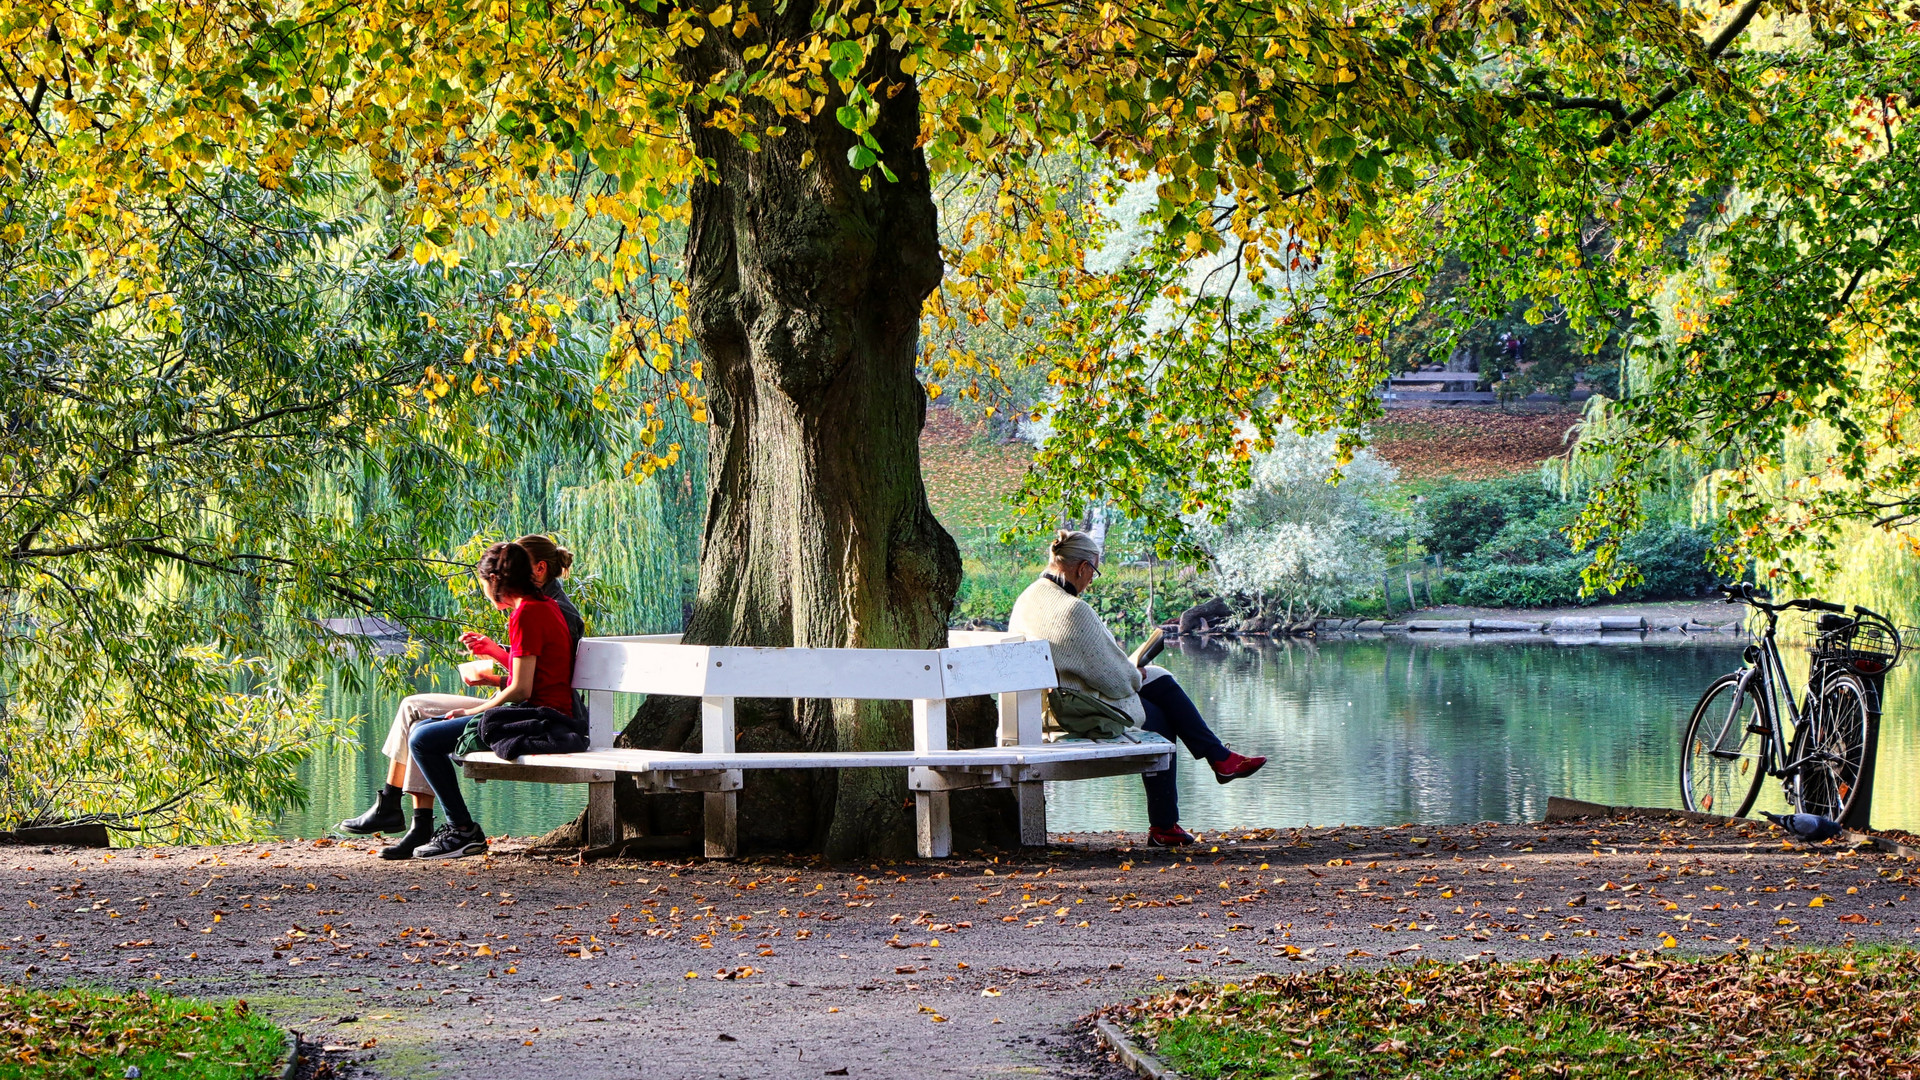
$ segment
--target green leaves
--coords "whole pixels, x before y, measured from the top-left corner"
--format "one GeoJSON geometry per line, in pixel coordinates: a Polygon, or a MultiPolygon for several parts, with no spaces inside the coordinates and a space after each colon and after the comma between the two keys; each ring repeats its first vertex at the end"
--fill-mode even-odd
{"type": "MultiPolygon", "coordinates": [[[[741,4],[537,5],[504,22],[478,7],[359,4],[327,20],[263,24],[256,8],[223,1],[179,12],[99,0],[99,14],[23,9],[1,27],[22,87],[45,84],[46,94],[0,98],[21,175],[37,170],[83,211],[117,205],[127,192],[184,192],[243,162],[272,187],[294,183],[304,161],[365,155],[380,186],[440,211],[421,254],[450,270],[469,236],[525,228],[605,266],[554,289],[628,305],[654,265],[622,245],[684,212],[686,193],[710,172],[721,138],[756,153],[831,110],[853,171],[918,177],[922,160],[881,153],[877,102],[918,95],[918,150],[935,179],[992,193],[990,204],[968,209],[930,325],[951,338],[970,393],[1032,362],[1058,396],[1045,407],[1061,447],[1042,467],[1081,470],[1100,492],[1173,520],[1218,511],[1245,454],[1284,418],[1318,429],[1364,422],[1388,342],[1422,307],[1423,290],[1449,261],[1468,268],[1455,333],[1486,312],[1537,311],[1586,344],[1629,340],[1646,402],[1617,414],[1639,434],[1600,454],[1628,487],[1669,455],[1729,463],[1742,536],[1809,536],[1805,525],[1910,506],[1900,390],[1912,341],[1907,110],[1914,41],[1895,16],[1824,0],[1804,6],[1806,38],[1722,33],[1759,9],[1533,0],[1432,11],[1389,3],[1038,5],[820,4],[798,25],[741,4]],[[1157,195],[1136,266],[1084,268],[1099,239],[1082,202],[1039,198],[1063,159],[1097,182],[1148,183],[1157,195]],[[1875,496],[1852,501],[1807,484],[1799,526],[1767,519],[1760,475],[1780,476],[1780,438],[1823,440],[1832,432],[1835,474],[1875,496]],[[1039,337],[988,361],[959,338],[962,324],[1039,337]],[[1735,269],[1698,275],[1699,294],[1733,311],[1675,303],[1687,273],[1720,257],[1735,269]],[[1662,383],[1716,378],[1735,393],[1662,383]],[[1784,373],[1767,375],[1769,339],[1784,373]]],[[[150,230],[108,213],[76,212],[73,244],[147,290],[154,271],[150,230]]],[[[686,324],[670,314],[608,356],[614,368],[668,356],[662,403],[705,417],[698,376],[682,362],[686,324]]],[[[1595,539],[1632,526],[1631,498],[1596,504],[1595,539]]],[[[1077,498],[1064,473],[1034,500],[1077,498]]],[[[433,402],[487,380],[436,381],[433,402]]],[[[161,333],[176,329],[164,305],[149,317],[161,333]]]]}
{"type": "MultiPolygon", "coordinates": [[[[855,40],[840,40],[832,43],[829,48],[829,55],[832,61],[829,69],[835,78],[843,81],[852,79],[866,62],[865,48],[862,42],[855,40]]],[[[850,128],[855,125],[843,120],[850,128]]]]}
{"type": "MultiPolygon", "coordinates": [[[[445,222],[321,215],[299,200],[227,171],[192,192],[121,204],[124,214],[144,214],[162,243],[149,293],[117,276],[84,274],[89,258],[62,229],[65,189],[47,182],[17,186],[5,245],[16,272],[0,280],[0,396],[24,419],[0,427],[0,684],[8,688],[0,723],[12,764],[0,791],[0,820],[12,825],[88,817],[162,840],[224,838],[256,831],[303,796],[298,768],[312,745],[342,736],[337,719],[318,716],[317,676],[339,659],[340,642],[325,620],[377,615],[414,623],[424,640],[446,636],[445,567],[434,556],[485,455],[476,412],[458,400],[431,412],[419,390],[485,376],[485,416],[508,431],[536,431],[545,416],[578,408],[590,384],[533,355],[510,367],[491,356],[462,362],[474,312],[487,319],[511,280],[387,257],[445,222]],[[402,493],[389,504],[362,494],[387,487],[402,493]]],[[[304,195],[318,205],[381,205],[342,177],[311,168],[303,176],[304,195]]],[[[575,455],[597,444],[583,431],[575,455]]]]}

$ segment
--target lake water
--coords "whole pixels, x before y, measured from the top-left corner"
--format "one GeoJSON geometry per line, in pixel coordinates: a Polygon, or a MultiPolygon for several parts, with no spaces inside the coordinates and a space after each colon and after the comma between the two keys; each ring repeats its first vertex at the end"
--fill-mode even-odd
{"type": "MultiPolygon", "coordinates": [[[[1710,679],[1738,665],[1741,641],[1716,636],[1679,644],[1631,643],[1557,645],[1547,640],[1472,644],[1452,634],[1305,643],[1175,645],[1161,656],[1230,747],[1270,758],[1262,774],[1220,786],[1201,762],[1179,755],[1183,822],[1192,828],[1540,820],[1554,794],[1616,805],[1678,806],[1679,729],[1710,679]]],[[[316,836],[367,806],[387,767],[379,748],[400,692],[375,686],[352,691],[336,684],[327,700],[336,715],[361,715],[361,745],[332,747],[305,764],[311,803],[280,823],[286,835],[316,836]]],[[[1920,830],[1920,682],[1905,664],[1891,675],[1876,783],[1875,825],[1920,830]]],[[[495,783],[468,786],[470,803],[491,832],[536,835],[573,818],[585,804],[583,786],[495,783]]],[[[1050,785],[1048,822],[1054,832],[1146,829],[1145,803],[1137,777],[1050,785]]],[[[1768,782],[1760,807],[1783,810],[1776,783],[1768,782]]]]}

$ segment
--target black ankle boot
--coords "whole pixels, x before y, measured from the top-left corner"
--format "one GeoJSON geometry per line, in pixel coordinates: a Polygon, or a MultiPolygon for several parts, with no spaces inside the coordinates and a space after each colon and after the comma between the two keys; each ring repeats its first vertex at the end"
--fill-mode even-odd
{"type": "Polygon", "coordinates": [[[413,809],[411,829],[393,844],[383,849],[380,854],[383,859],[394,860],[412,860],[415,850],[433,839],[433,809],[428,807],[413,809]]]}
{"type": "Polygon", "coordinates": [[[336,827],[338,831],[353,835],[369,835],[377,833],[398,833],[405,827],[406,823],[401,807],[402,791],[397,787],[390,784],[384,786],[378,794],[374,806],[358,817],[340,822],[336,827]]]}

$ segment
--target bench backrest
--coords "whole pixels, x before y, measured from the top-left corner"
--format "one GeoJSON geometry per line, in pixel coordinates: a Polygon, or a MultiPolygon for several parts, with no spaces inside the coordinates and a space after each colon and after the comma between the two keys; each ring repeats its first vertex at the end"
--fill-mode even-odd
{"type": "Polygon", "coordinates": [[[678,634],[582,639],[576,649],[573,686],[588,694],[589,744],[596,749],[611,746],[614,738],[613,692],[702,697],[703,748],[708,753],[732,752],[734,698],[793,698],[913,700],[916,750],[946,748],[945,701],[979,695],[1001,695],[1001,730],[1003,742],[1036,743],[1040,737],[1039,691],[1057,685],[1049,642],[1004,633],[953,631],[947,649],[935,650],[760,648],[682,645],[678,634]]]}
{"type": "Polygon", "coordinates": [[[1049,643],[1006,634],[954,632],[946,650],[763,648],[681,645],[677,635],[582,639],[576,652],[573,684],[576,689],[698,697],[938,700],[1054,687],[1055,675],[1049,643]]]}

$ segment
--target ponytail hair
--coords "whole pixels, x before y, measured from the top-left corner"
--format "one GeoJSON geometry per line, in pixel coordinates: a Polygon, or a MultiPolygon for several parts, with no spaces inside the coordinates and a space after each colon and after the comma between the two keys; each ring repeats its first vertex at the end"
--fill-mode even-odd
{"type": "Polygon", "coordinates": [[[1050,544],[1050,551],[1053,561],[1062,566],[1069,567],[1078,562],[1085,562],[1098,567],[1103,559],[1103,551],[1098,542],[1087,532],[1060,530],[1050,544]]]}
{"type": "Polygon", "coordinates": [[[532,559],[525,547],[518,543],[504,542],[492,545],[483,555],[476,568],[477,575],[490,582],[498,595],[528,599],[538,598],[542,595],[532,580],[532,559]]]}
{"type": "Polygon", "coordinates": [[[520,537],[515,543],[525,550],[533,563],[545,563],[548,568],[548,581],[554,581],[565,575],[573,563],[574,555],[569,549],[559,546],[549,536],[534,534],[520,537]]]}

